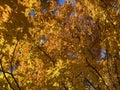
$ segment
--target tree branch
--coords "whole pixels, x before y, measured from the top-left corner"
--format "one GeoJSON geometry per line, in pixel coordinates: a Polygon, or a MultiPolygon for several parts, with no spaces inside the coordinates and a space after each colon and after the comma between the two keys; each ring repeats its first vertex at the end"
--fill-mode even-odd
{"type": "Polygon", "coordinates": [[[17,44],[16,42],[15,46],[11,59],[10,63],[11,67],[11,73],[10,74],[13,79],[15,82],[19,90],[21,90],[20,86],[19,85],[12,72],[12,67],[13,69],[12,62],[14,61],[14,57],[17,46],[19,41],[18,42],[18,37],[19,31],[17,34],[17,44]]]}
{"type": "Polygon", "coordinates": [[[102,76],[97,70],[97,69],[90,64],[87,59],[86,57],[86,61],[89,66],[95,71],[102,80],[107,89],[110,90],[110,89],[105,82],[105,81],[102,76]]]}
{"type": "Polygon", "coordinates": [[[10,82],[7,77],[3,68],[2,61],[3,55],[2,58],[0,60],[1,61],[0,64],[3,74],[7,82],[12,90],[15,90],[12,86],[10,82]]]}
{"type": "Polygon", "coordinates": [[[96,87],[86,78],[84,79],[96,90],[96,87]]]}

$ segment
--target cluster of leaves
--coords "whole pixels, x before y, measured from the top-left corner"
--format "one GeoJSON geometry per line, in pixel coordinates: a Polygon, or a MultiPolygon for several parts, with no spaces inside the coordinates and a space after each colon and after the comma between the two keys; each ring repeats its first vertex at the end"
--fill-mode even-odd
{"type": "Polygon", "coordinates": [[[101,90],[120,90],[120,71],[118,68],[120,64],[120,51],[119,53],[120,45],[120,39],[119,35],[120,31],[120,19],[120,0],[86,0],[82,1],[78,0],[66,0],[66,4],[60,6],[57,0],[1,0],[0,3],[0,73],[0,90],[62,90],[82,90],[86,89],[101,90]],[[104,54],[104,57],[100,56],[104,54]]]}

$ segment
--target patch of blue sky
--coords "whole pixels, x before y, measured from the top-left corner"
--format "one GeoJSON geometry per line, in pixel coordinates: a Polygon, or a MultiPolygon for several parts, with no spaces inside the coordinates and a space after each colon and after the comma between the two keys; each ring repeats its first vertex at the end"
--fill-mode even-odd
{"type": "Polygon", "coordinates": [[[105,56],[106,50],[105,49],[101,49],[100,59],[101,58],[105,58],[106,54],[105,56]]]}
{"type": "Polygon", "coordinates": [[[72,52],[68,52],[67,54],[68,56],[72,56],[74,54],[72,52]]]}
{"type": "Polygon", "coordinates": [[[56,13],[57,10],[56,9],[52,11],[51,10],[52,14],[57,15],[57,11],[56,13]]]}
{"type": "Polygon", "coordinates": [[[112,6],[115,8],[118,6],[114,3],[112,3],[112,6]]]}
{"type": "Polygon", "coordinates": [[[74,16],[75,14],[75,12],[72,12],[71,15],[74,16]]]}
{"type": "Polygon", "coordinates": [[[10,73],[14,72],[20,65],[21,64],[17,64],[15,65],[11,68],[10,66],[9,71],[10,73]]]}
{"type": "Polygon", "coordinates": [[[11,73],[16,70],[16,69],[15,65],[14,67],[9,69],[10,73],[11,73]]]}
{"type": "Polygon", "coordinates": [[[112,6],[117,13],[118,10],[118,6],[114,3],[112,3],[112,6]]]}
{"type": "Polygon", "coordinates": [[[73,59],[77,59],[78,57],[77,56],[73,54],[74,53],[70,51],[70,52],[67,53],[67,55],[73,59]]]}
{"type": "MultiPolygon", "coordinates": [[[[62,6],[63,5],[66,3],[66,0],[58,0],[58,4],[62,6]]],[[[74,6],[78,3],[77,2],[72,0],[70,0],[71,5],[74,6]]]]}
{"type": "Polygon", "coordinates": [[[42,38],[43,42],[47,42],[47,40],[45,36],[46,35],[42,35],[41,40],[42,38]]]}
{"type": "Polygon", "coordinates": [[[74,6],[78,3],[77,2],[72,0],[70,0],[71,5],[74,6]]]}
{"type": "Polygon", "coordinates": [[[58,0],[58,4],[62,6],[63,5],[66,3],[66,0],[58,0]]]}
{"type": "Polygon", "coordinates": [[[45,9],[41,10],[43,13],[47,13],[47,11],[48,10],[45,9]]]}
{"type": "Polygon", "coordinates": [[[29,14],[33,17],[35,16],[35,11],[32,10],[29,14]]]}

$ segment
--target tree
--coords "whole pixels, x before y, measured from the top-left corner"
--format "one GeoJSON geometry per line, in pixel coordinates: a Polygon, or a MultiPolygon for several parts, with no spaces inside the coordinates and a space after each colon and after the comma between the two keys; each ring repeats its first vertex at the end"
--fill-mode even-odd
{"type": "Polygon", "coordinates": [[[120,19],[120,0],[106,0],[86,0],[82,1],[78,0],[66,0],[66,3],[60,6],[57,0],[8,0],[1,0],[0,3],[0,68],[1,73],[0,76],[0,89],[3,90],[49,90],[82,90],[86,89],[95,90],[119,90],[120,86],[120,71],[118,68],[120,64],[120,54],[119,49],[120,45],[119,40],[120,22],[119,17],[120,19]]]}

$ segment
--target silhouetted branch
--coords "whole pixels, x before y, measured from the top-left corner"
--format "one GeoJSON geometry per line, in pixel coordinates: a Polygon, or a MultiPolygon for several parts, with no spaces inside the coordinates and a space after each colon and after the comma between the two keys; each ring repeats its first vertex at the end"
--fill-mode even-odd
{"type": "Polygon", "coordinates": [[[37,46],[41,52],[42,51],[44,54],[44,55],[48,57],[51,62],[52,60],[53,65],[55,65],[55,61],[53,60],[49,54],[47,54],[44,50],[43,51],[41,47],[37,46]]]}
{"type": "Polygon", "coordinates": [[[11,73],[12,71],[12,67],[13,69],[12,62],[14,61],[14,57],[17,45],[18,45],[18,40],[17,43],[15,45],[14,51],[13,51],[10,63],[11,69],[11,73]]]}
{"type": "MultiPolygon", "coordinates": [[[[53,66],[55,66],[55,62],[47,52],[46,52],[39,46],[35,43],[35,39],[34,41],[32,37],[31,40],[35,45],[35,47],[36,45],[38,49],[43,52],[43,54],[49,58],[49,59],[53,64],[53,66]]],[[[35,37],[35,34],[41,30],[37,30],[39,31],[35,31],[37,32],[32,35],[35,37]]]]}
{"type": "Polygon", "coordinates": [[[95,71],[102,80],[107,89],[110,90],[110,89],[105,82],[105,81],[102,76],[94,66],[93,68],[93,64],[92,66],[88,61],[86,57],[86,61],[89,66],[95,71]]]}
{"type": "Polygon", "coordinates": [[[91,86],[96,90],[96,88],[86,77],[85,79],[90,85],[91,86]]]}
{"type": "Polygon", "coordinates": [[[17,38],[16,36],[17,41],[15,45],[14,49],[12,53],[11,61],[10,61],[11,73],[12,71],[12,67],[13,69],[12,62],[14,61],[14,57],[15,53],[19,40],[18,41],[19,30],[17,33],[17,38]]]}
{"type": "Polygon", "coordinates": [[[3,56],[2,57],[0,60],[1,61],[0,64],[3,74],[7,82],[12,90],[15,90],[12,86],[6,75],[2,64],[2,60],[3,56]]]}
{"type": "Polygon", "coordinates": [[[18,42],[18,37],[19,31],[17,34],[17,41],[14,48],[11,59],[10,63],[11,69],[11,73],[10,74],[13,79],[15,82],[19,90],[21,90],[21,89],[17,81],[12,73],[12,67],[13,69],[12,62],[14,61],[14,57],[17,46],[19,41],[18,42]]]}
{"type": "MultiPolygon", "coordinates": [[[[2,58],[1,56],[0,60],[1,72],[3,72],[3,74],[5,78],[11,89],[15,90],[12,86],[5,73],[2,63],[2,59],[4,56],[2,54],[2,58]]],[[[2,46],[0,51],[2,51],[2,49],[3,49],[5,45],[5,40],[2,46]]]]}
{"type": "Polygon", "coordinates": [[[17,81],[12,73],[10,73],[10,74],[14,80],[19,90],[21,90],[21,89],[17,81]]]}

